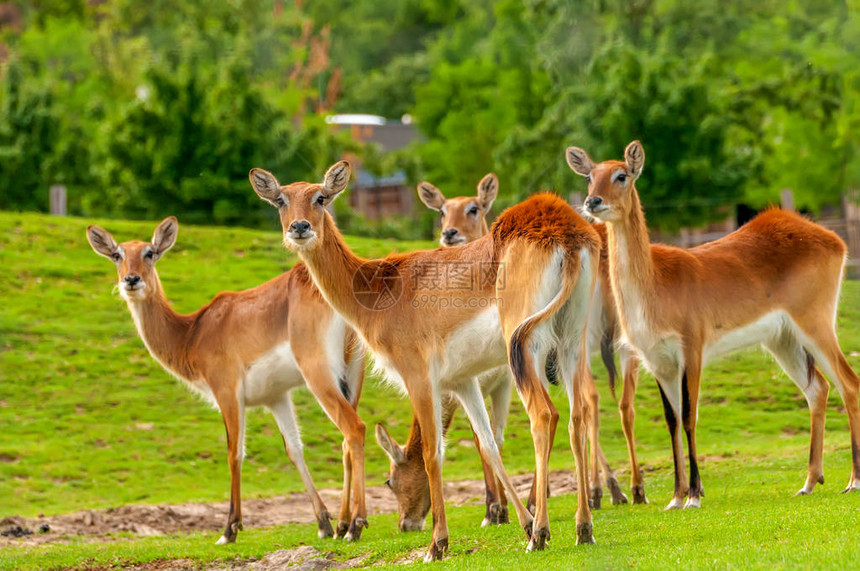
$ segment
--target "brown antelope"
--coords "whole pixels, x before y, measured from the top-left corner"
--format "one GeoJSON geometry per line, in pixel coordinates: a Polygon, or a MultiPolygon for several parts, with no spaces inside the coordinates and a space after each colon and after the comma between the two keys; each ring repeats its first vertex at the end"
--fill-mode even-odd
{"type": "MultiPolygon", "coordinates": [[[[400,446],[381,423],[376,426],[376,440],[391,459],[390,474],[386,484],[397,497],[401,531],[420,530],[430,508],[429,487],[421,453],[421,434],[415,421],[405,444],[400,446]]],[[[428,182],[419,183],[417,187],[419,198],[428,208],[439,212],[442,218],[440,245],[447,247],[472,242],[489,233],[486,218],[498,191],[498,178],[490,172],[479,181],[476,197],[458,197],[447,199],[437,187],[428,182]]],[[[600,346],[602,357],[609,373],[610,385],[614,391],[614,345],[618,330],[616,313],[608,276],[605,240],[606,234],[605,225],[596,223],[595,228],[602,238],[599,286],[595,295],[600,296],[597,315],[592,314],[589,326],[589,347],[600,346]]],[[[619,405],[631,463],[631,488],[635,503],[646,503],[640,468],[635,453],[633,397],[636,389],[638,362],[630,351],[624,351],[622,358],[624,385],[619,405]]],[[[497,445],[501,450],[510,396],[510,371],[506,364],[480,375],[478,381],[483,394],[490,399],[491,420],[497,445]]],[[[486,513],[481,526],[508,522],[507,503],[503,488],[493,475],[491,467],[482,461],[486,493],[486,513]]],[[[628,502],[599,447],[591,446],[592,486],[590,492],[592,508],[599,509],[602,492],[600,481],[594,473],[601,465],[614,504],[628,502]]],[[[443,437],[447,432],[457,405],[456,400],[443,400],[443,437]]],[[[596,387],[592,384],[584,395],[589,415],[598,412],[596,387]]],[[[535,500],[532,489],[527,506],[531,509],[535,500]]]]}
{"type": "Polygon", "coordinates": [[[290,392],[306,383],[327,414],[344,434],[344,486],[337,536],[357,541],[366,522],[364,479],[364,452],[365,426],[355,411],[363,384],[365,354],[353,332],[326,303],[315,288],[306,268],[300,263],[291,270],[255,288],[240,292],[223,292],[195,313],[181,316],[169,306],[154,264],[173,246],[178,234],[178,221],[170,216],[157,227],[151,242],[133,241],[117,244],[109,232],[97,226],[89,226],[86,233],[93,249],[116,264],[119,290],[132,315],[139,334],[151,355],[170,373],[183,381],[220,409],[226,429],[231,483],[230,509],[226,529],[218,544],[234,542],[241,527],[240,474],[244,455],[245,407],[264,406],[271,411],[280,429],[288,455],[301,476],[314,507],[320,538],[333,536],[329,513],[317,492],[306,465],[290,392]],[[350,493],[354,507],[350,514],[350,493]]]}
{"type": "Polygon", "coordinates": [[[810,494],[817,483],[823,483],[822,454],[825,411],[829,387],[818,367],[837,385],[849,417],[853,459],[851,476],[846,491],[860,489],[860,410],[857,405],[860,381],[841,352],[835,332],[836,312],[847,247],[837,235],[793,213],[775,209],[764,212],[738,230],[721,239],[687,250],[650,243],[647,228],[635,183],[644,166],[644,149],[637,140],[626,147],[624,161],[608,161],[595,165],[584,150],[574,147],[567,148],[566,159],[572,170],[589,180],[585,210],[608,225],[610,273],[625,339],[635,348],[658,382],[673,448],[675,467],[675,492],[667,508],[699,507],[703,491],[697,463],[695,433],[702,366],[712,358],[757,343],[769,351],[807,398],[811,417],[811,437],[808,476],[798,495],[810,494]],[[686,432],[690,465],[690,481],[686,479],[680,427],[686,432]]]}
{"type": "MultiPolygon", "coordinates": [[[[405,446],[400,446],[381,423],[376,426],[376,440],[391,459],[390,472],[386,484],[394,493],[398,503],[400,531],[422,530],[430,505],[430,488],[423,462],[421,432],[415,419],[412,426],[405,446]]],[[[471,242],[489,233],[486,216],[498,192],[498,178],[493,174],[488,174],[478,183],[478,198],[456,198],[446,202],[439,190],[428,183],[418,184],[419,197],[429,207],[443,213],[445,224],[442,232],[441,245],[447,247],[471,242]]],[[[480,374],[477,378],[482,394],[490,399],[490,415],[494,440],[501,451],[510,402],[511,390],[510,370],[507,363],[480,374]]],[[[481,458],[486,492],[485,498],[486,510],[481,526],[509,523],[507,501],[502,484],[494,475],[492,467],[481,458]]],[[[442,436],[446,435],[458,405],[457,399],[445,398],[442,402],[442,436]]],[[[534,496],[532,492],[527,508],[533,510],[534,496]]],[[[473,431],[476,447],[480,451],[478,435],[473,431]]]]}
{"type": "MultiPolygon", "coordinates": [[[[427,559],[440,559],[449,543],[442,489],[442,396],[450,393],[458,399],[479,439],[481,453],[501,482],[529,539],[528,550],[543,549],[549,536],[546,490],[548,461],[558,414],[539,378],[538,363],[544,363],[548,351],[555,347],[571,405],[570,432],[579,481],[587,481],[580,380],[585,373],[585,343],[588,307],[594,287],[600,243],[596,232],[566,202],[551,194],[540,194],[502,213],[487,236],[462,247],[391,255],[381,260],[364,260],[350,251],[325,207],[348,186],[350,166],[343,160],[329,168],[322,184],[299,182],[282,187],[271,173],[255,168],[248,174],[253,188],[264,199],[278,207],[286,245],[301,256],[324,297],[361,336],[388,380],[408,392],[422,437],[422,452],[430,486],[433,532],[427,559]],[[508,355],[519,393],[529,414],[535,450],[537,500],[534,518],[519,499],[504,469],[475,375],[503,364],[508,355]],[[440,272],[446,281],[442,294],[435,288],[440,272]]],[[[591,516],[586,495],[579,494],[576,518],[578,542],[593,542],[591,516]]]]}

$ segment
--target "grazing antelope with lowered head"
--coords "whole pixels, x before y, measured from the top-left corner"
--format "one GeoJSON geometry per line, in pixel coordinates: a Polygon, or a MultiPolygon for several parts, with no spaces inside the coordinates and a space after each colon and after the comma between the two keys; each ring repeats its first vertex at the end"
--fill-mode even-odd
{"type": "Polygon", "coordinates": [[[173,246],[178,234],[178,221],[170,216],[157,227],[151,242],[133,241],[117,244],[109,232],[97,226],[88,226],[87,237],[93,249],[116,264],[120,295],[126,300],[139,334],[151,355],[168,371],[220,408],[226,429],[231,483],[230,509],[226,529],[218,544],[234,542],[241,527],[240,473],[244,455],[245,407],[264,406],[270,410],[277,421],[288,455],[298,471],[311,498],[318,523],[319,537],[333,536],[329,513],[317,492],[306,465],[290,392],[306,383],[323,408],[344,435],[344,487],[337,535],[357,541],[366,522],[364,479],[364,450],[365,426],[355,411],[363,384],[365,353],[351,329],[322,299],[303,264],[255,288],[239,292],[224,292],[193,314],[180,315],[169,306],[154,264],[173,246]],[[350,493],[354,507],[350,514],[350,493]]]}
{"type": "MultiPolygon", "coordinates": [[[[442,487],[442,396],[450,392],[460,401],[480,441],[481,452],[513,502],[520,523],[529,537],[528,550],[545,548],[549,535],[546,490],[548,461],[558,414],[539,378],[538,363],[543,363],[548,352],[554,347],[571,404],[570,432],[579,481],[587,481],[580,381],[586,370],[585,343],[588,307],[594,288],[600,244],[595,230],[557,195],[539,194],[503,212],[487,236],[462,247],[391,255],[381,260],[360,259],[347,246],[325,207],[348,186],[349,165],[344,160],[328,168],[322,184],[299,182],[282,187],[271,173],[253,168],[248,177],[258,195],[278,208],[286,245],[300,255],[325,298],[361,336],[388,380],[406,389],[422,435],[422,450],[429,481],[434,532],[426,559],[440,559],[449,545],[442,487]],[[520,501],[504,469],[475,375],[504,363],[508,355],[519,393],[529,414],[535,450],[537,502],[534,518],[520,501]],[[435,280],[441,271],[450,282],[444,306],[432,303],[435,280]]],[[[591,515],[585,494],[579,494],[576,517],[578,542],[593,542],[591,515]]]]}
{"type": "MultiPolygon", "coordinates": [[[[381,423],[376,426],[376,439],[391,461],[389,476],[385,483],[398,499],[399,527],[401,531],[422,530],[430,505],[430,488],[423,460],[421,430],[414,418],[406,444],[400,446],[381,423]]],[[[498,192],[498,178],[493,174],[487,174],[478,184],[477,198],[465,197],[445,201],[440,191],[428,183],[418,184],[419,197],[427,206],[443,213],[444,219],[441,241],[442,247],[450,247],[471,242],[487,234],[486,216],[498,192]]],[[[512,381],[509,367],[506,363],[480,374],[477,378],[482,394],[490,399],[490,414],[493,436],[497,446],[501,451],[510,402],[512,381]]],[[[502,483],[494,475],[492,467],[481,457],[486,492],[485,497],[486,511],[481,526],[509,523],[507,500],[502,483]]],[[[456,398],[447,397],[442,399],[442,438],[446,436],[458,404],[456,398]]],[[[531,511],[534,505],[534,491],[532,491],[527,506],[531,511]]],[[[476,447],[480,454],[480,444],[477,433],[473,430],[476,447]]]]}
{"type": "Polygon", "coordinates": [[[811,438],[808,475],[800,495],[810,494],[817,483],[823,483],[822,457],[825,411],[829,388],[819,366],[838,388],[849,417],[853,463],[847,491],[860,489],[860,413],[858,402],[860,379],[849,365],[838,344],[835,327],[838,300],[847,247],[837,235],[791,212],[769,209],[724,238],[687,250],[651,243],[635,182],[644,167],[644,150],[637,140],[627,146],[623,161],[608,161],[595,165],[583,149],[568,147],[566,157],[571,169],[589,180],[585,211],[608,224],[610,272],[625,340],[633,346],[658,381],[672,443],[675,463],[675,492],[667,508],[699,507],[703,491],[697,463],[695,433],[701,375],[704,364],[712,358],[757,343],[769,351],[806,397],[811,414],[811,438]],[[690,480],[686,478],[680,428],[686,432],[690,464],[690,480]]]}

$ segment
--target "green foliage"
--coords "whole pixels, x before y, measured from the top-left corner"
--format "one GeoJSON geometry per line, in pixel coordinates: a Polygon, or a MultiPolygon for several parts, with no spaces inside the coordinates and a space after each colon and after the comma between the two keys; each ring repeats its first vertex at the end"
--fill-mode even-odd
{"type": "Polygon", "coordinates": [[[58,121],[52,112],[53,98],[48,90],[26,85],[20,64],[15,62],[7,68],[0,108],[4,119],[0,124],[0,162],[3,166],[3,175],[0,179],[0,205],[31,209],[43,208],[48,199],[48,189],[46,183],[49,179],[45,158],[51,154],[53,141],[58,130],[58,121]]]}
{"type": "MultiPolygon", "coordinates": [[[[21,23],[0,30],[9,58],[0,69],[0,169],[0,206],[9,209],[45,209],[48,185],[67,184],[71,211],[79,214],[146,217],[175,213],[222,224],[261,225],[268,215],[242,187],[247,169],[260,164],[286,179],[314,179],[345,149],[372,163],[374,153],[326,127],[325,113],[372,113],[395,119],[411,114],[423,138],[381,165],[380,175],[404,170],[411,185],[424,178],[456,193],[469,191],[484,172],[495,171],[501,178],[500,208],[543,187],[566,193],[583,186],[564,166],[563,149],[571,143],[586,147],[596,158],[617,157],[630,139],[641,138],[649,159],[640,188],[652,223],[664,229],[701,224],[726,214],[737,201],[758,207],[777,201],[782,188],[792,188],[798,206],[815,211],[860,184],[860,17],[852,1],[660,0],[573,2],[566,0],[320,0],[300,2],[245,0],[226,3],[117,0],[103,3],[25,0],[17,3],[21,23]]],[[[430,236],[425,212],[417,211],[418,223],[367,224],[351,217],[355,231],[409,236],[412,227],[430,236]]]]}
{"type": "Polygon", "coordinates": [[[199,54],[206,45],[187,45],[177,55],[178,63],[156,62],[145,72],[141,95],[105,123],[104,159],[96,169],[102,192],[89,196],[94,204],[109,204],[112,213],[142,218],[154,218],[166,212],[180,212],[190,222],[212,221],[220,225],[241,222],[257,226],[260,220],[270,218],[268,208],[249,191],[246,179],[249,165],[268,165],[279,170],[304,175],[307,169],[295,164],[298,160],[290,151],[295,149],[298,136],[290,130],[284,118],[268,104],[258,88],[251,84],[249,59],[245,50],[239,49],[217,70],[199,54]]]}

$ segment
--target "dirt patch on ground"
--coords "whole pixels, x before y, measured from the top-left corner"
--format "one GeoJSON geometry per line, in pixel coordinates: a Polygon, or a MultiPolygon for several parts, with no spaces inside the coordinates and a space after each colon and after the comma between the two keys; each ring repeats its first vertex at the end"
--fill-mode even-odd
{"type": "MultiPolygon", "coordinates": [[[[104,510],[90,510],[55,516],[28,518],[13,516],[0,519],[0,531],[20,527],[33,533],[19,537],[0,537],[0,547],[16,545],[36,545],[45,543],[66,541],[69,536],[84,536],[96,541],[108,540],[110,534],[128,533],[140,536],[166,535],[178,532],[220,531],[225,524],[228,511],[228,501],[209,503],[190,503],[167,505],[130,505],[104,510]]],[[[287,523],[316,523],[311,503],[303,492],[288,495],[262,499],[248,499],[243,501],[243,522],[246,528],[275,526],[287,523]]],[[[446,500],[456,505],[483,504],[484,484],[482,480],[466,480],[446,483],[444,492],[446,500]]],[[[396,512],[396,501],[391,491],[382,486],[367,487],[367,506],[370,515],[396,512]]],[[[577,490],[573,471],[551,472],[550,488],[553,495],[571,494],[577,490]]],[[[326,489],[319,491],[330,512],[336,515],[340,502],[340,489],[326,489]]],[[[511,477],[521,497],[527,496],[531,485],[532,475],[526,474],[511,477]]]]}
{"type": "MultiPolygon", "coordinates": [[[[160,560],[123,567],[125,571],[218,571],[226,570],[235,571],[274,571],[288,568],[292,571],[316,571],[346,569],[360,567],[366,558],[362,556],[343,561],[336,560],[333,552],[323,553],[310,546],[301,546],[296,548],[278,550],[268,554],[259,560],[222,561],[206,564],[188,559],[160,560]]],[[[115,567],[92,568],[91,571],[113,571],[115,567]]]]}

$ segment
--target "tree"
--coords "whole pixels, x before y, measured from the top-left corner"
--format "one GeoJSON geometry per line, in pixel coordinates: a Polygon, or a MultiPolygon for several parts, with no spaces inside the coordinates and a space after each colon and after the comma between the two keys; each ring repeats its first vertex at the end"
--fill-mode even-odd
{"type": "Polygon", "coordinates": [[[564,147],[574,145],[586,148],[595,160],[620,158],[626,144],[635,139],[641,140],[645,147],[648,165],[637,185],[647,210],[650,224],[665,229],[700,224],[727,216],[725,206],[734,205],[742,195],[743,183],[749,174],[749,165],[743,154],[729,147],[727,141],[730,123],[726,113],[727,104],[714,82],[712,57],[706,55],[696,61],[681,59],[664,49],[645,54],[624,42],[604,47],[596,56],[579,84],[562,90],[534,129],[522,128],[515,130],[498,152],[497,160],[520,164],[514,173],[514,184],[527,192],[537,173],[543,182],[558,190],[584,187],[567,170],[563,160],[564,147]]]}

